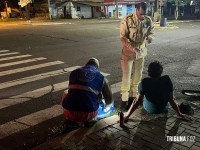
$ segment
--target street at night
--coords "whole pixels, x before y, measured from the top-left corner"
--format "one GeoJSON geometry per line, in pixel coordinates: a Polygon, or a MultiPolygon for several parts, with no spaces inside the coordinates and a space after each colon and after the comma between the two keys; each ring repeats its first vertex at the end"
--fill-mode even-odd
{"type": "MultiPolygon", "coordinates": [[[[120,64],[121,50],[122,46],[120,41],[119,32],[119,26],[120,22],[116,20],[106,22],[88,20],[84,21],[71,20],[61,23],[29,23],[16,25],[12,24],[8,25],[0,24],[0,117],[0,137],[1,143],[0,149],[13,149],[17,147],[20,149],[28,149],[47,140],[51,130],[55,127],[60,125],[64,120],[60,99],[62,92],[68,88],[68,78],[70,72],[80,66],[85,65],[89,58],[94,57],[100,60],[100,70],[107,78],[113,90],[113,98],[115,102],[115,107],[118,108],[120,103],[120,86],[122,75],[120,64]]],[[[143,73],[143,77],[147,77],[147,67],[149,63],[155,60],[162,62],[164,69],[164,74],[168,74],[171,78],[173,82],[175,91],[175,96],[178,102],[185,100],[190,102],[198,108],[200,107],[199,97],[190,97],[182,94],[180,90],[200,90],[200,21],[187,21],[185,22],[170,23],[174,28],[155,28],[155,39],[151,44],[147,45],[148,49],[148,55],[145,60],[145,67],[143,73]]],[[[200,127],[200,122],[197,121],[196,126],[200,127]]]]}

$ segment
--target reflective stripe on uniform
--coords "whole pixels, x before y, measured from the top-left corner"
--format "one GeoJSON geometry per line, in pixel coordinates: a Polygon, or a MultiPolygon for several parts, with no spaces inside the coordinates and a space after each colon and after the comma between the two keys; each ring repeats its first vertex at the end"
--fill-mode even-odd
{"type": "Polygon", "coordinates": [[[144,43],[139,47],[142,48],[146,48],[146,44],[144,43]]]}
{"type": "Polygon", "coordinates": [[[130,86],[121,86],[121,91],[130,91],[130,86]]]}
{"type": "Polygon", "coordinates": [[[77,122],[81,122],[90,121],[94,119],[98,113],[98,110],[91,112],[74,111],[69,111],[71,110],[64,109],[64,114],[67,119],[73,121],[77,122]]]}
{"type": "Polygon", "coordinates": [[[69,89],[74,89],[88,91],[95,93],[93,94],[99,95],[99,92],[97,90],[93,89],[90,87],[76,84],[72,84],[74,85],[69,85],[69,89]]]}

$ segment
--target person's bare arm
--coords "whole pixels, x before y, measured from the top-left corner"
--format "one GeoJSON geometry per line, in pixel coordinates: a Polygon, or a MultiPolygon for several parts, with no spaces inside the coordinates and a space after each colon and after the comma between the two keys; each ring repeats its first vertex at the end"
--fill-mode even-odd
{"type": "Polygon", "coordinates": [[[102,91],[103,96],[107,105],[112,103],[112,94],[110,86],[108,81],[105,77],[104,79],[104,83],[102,91]]]}
{"type": "Polygon", "coordinates": [[[124,118],[124,121],[127,122],[132,113],[138,108],[139,104],[143,101],[144,95],[140,94],[139,95],[133,102],[131,106],[126,114],[124,118]]]}
{"type": "Polygon", "coordinates": [[[172,107],[176,112],[178,117],[181,117],[179,118],[187,121],[191,121],[192,119],[187,115],[181,113],[177,104],[174,100],[173,92],[171,92],[169,98],[169,102],[172,107]]]}

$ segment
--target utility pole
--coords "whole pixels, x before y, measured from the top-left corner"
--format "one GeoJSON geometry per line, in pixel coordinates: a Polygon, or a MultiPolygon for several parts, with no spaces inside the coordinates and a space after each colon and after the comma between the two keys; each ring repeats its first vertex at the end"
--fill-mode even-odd
{"type": "Polygon", "coordinates": [[[153,18],[154,22],[160,21],[158,19],[159,12],[158,11],[159,4],[159,0],[155,0],[154,7],[154,20],[153,18]]]}
{"type": "Polygon", "coordinates": [[[49,17],[51,21],[52,19],[51,11],[50,4],[50,0],[48,0],[48,4],[49,12],[49,17]]]}
{"type": "Polygon", "coordinates": [[[118,0],[115,0],[116,9],[115,10],[115,18],[118,19],[118,0]]]}
{"type": "Polygon", "coordinates": [[[154,12],[157,12],[158,10],[158,3],[159,5],[158,1],[160,0],[155,0],[155,5],[154,12]]]}
{"type": "Polygon", "coordinates": [[[8,19],[8,14],[7,7],[8,9],[7,1],[5,1],[6,11],[6,15],[8,19]]]}
{"type": "Polygon", "coordinates": [[[26,18],[29,22],[30,21],[30,17],[31,19],[30,14],[30,3],[29,3],[25,6],[26,14],[26,18]]]}

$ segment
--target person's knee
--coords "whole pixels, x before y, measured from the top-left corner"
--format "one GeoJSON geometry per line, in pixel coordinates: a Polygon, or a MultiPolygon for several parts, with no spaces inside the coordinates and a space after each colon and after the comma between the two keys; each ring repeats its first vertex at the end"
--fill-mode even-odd
{"type": "Polygon", "coordinates": [[[61,96],[61,105],[63,106],[64,101],[67,97],[68,94],[65,90],[61,96]]]}
{"type": "Polygon", "coordinates": [[[65,91],[64,91],[61,97],[62,102],[63,100],[64,99],[67,97],[68,93],[65,91]]]}

